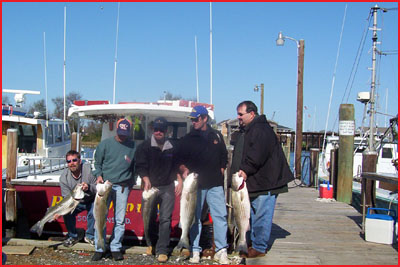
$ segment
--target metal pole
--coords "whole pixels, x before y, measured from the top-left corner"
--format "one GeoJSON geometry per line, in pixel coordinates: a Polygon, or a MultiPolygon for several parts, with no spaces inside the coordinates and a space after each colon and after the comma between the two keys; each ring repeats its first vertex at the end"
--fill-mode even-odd
{"type": "Polygon", "coordinates": [[[296,129],[296,139],[295,144],[296,142],[295,153],[295,172],[296,178],[301,179],[301,163],[302,141],[302,134],[303,100],[303,82],[304,60],[304,50],[305,46],[304,44],[304,40],[300,40],[298,48],[298,72],[297,95],[297,106],[296,129]]]}
{"type": "Polygon", "coordinates": [[[212,4],[210,1],[210,104],[214,103],[213,102],[213,95],[212,97],[213,91],[213,83],[212,78],[213,80],[212,60],[212,4]]]}
{"type": "Polygon", "coordinates": [[[373,35],[372,39],[373,43],[372,58],[372,75],[371,79],[370,108],[370,113],[369,111],[370,118],[369,147],[369,151],[375,151],[374,142],[374,134],[375,130],[374,126],[375,106],[375,98],[376,76],[376,58],[377,46],[376,48],[377,40],[377,10],[380,8],[376,5],[373,9],[373,35]]]}
{"type": "Polygon", "coordinates": [[[63,105],[64,109],[63,114],[64,132],[65,134],[66,124],[66,87],[65,83],[66,69],[66,5],[64,8],[64,53],[63,78],[63,92],[64,98],[63,105]]]}
{"type": "Polygon", "coordinates": [[[115,53],[114,70],[113,90],[113,104],[115,104],[116,86],[116,79],[117,61],[117,54],[118,40],[119,22],[120,7],[120,3],[118,3],[117,23],[116,26],[116,36],[115,53]]]}

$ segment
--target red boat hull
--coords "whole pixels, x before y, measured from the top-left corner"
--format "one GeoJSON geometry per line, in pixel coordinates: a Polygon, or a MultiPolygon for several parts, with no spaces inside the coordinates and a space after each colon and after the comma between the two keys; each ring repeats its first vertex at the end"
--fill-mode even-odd
{"type": "MultiPolygon", "coordinates": [[[[38,221],[43,218],[48,208],[57,204],[62,200],[61,192],[59,186],[15,185],[18,197],[27,216],[29,227],[33,226],[38,221]]],[[[125,222],[125,237],[132,239],[142,239],[144,235],[141,200],[143,191],[139,189],[132,189],[129,196],[128,201],[125,222]]],[[[180,200],[178,196],[175,201],[175,205],[172,217],[172,221],[171,225],[172,229],[171,234],[171,238],[179,239],[182,230],[178,227],[179,223],[179,206],[180,200]]],[[[53,233],[66,233],[67,231],[62,216],[59,219],[50,223],[45,223],[44,232],[53,233]]],[[[107,220],[107,235],[111,235],[114,223],[114,214],[113,203],[111,202],[107,220]]],[[[86,210],[77,215],[77,228],[82,228],[86,230],[86,210]]]]}

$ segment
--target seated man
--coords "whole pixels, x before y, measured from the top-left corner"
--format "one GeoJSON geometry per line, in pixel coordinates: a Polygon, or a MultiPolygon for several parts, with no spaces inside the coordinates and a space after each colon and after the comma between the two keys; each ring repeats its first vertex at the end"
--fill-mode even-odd
{"type": "MultiPolygon", "coordinates": [[[[96,179],[92,173],[90,164],[84,164],[81,162],[80,155],[77,151],[71,150],[66,155],[66,161],[69,167],[63,171],[60,177],[60,185],[63,198],[67,197],[77,184],[82,184],[85,197],[80,202],[72,214],[67,214],[63,216],[68,233],[68,237],[64,242],[63,246],[70,247],[80,241],[76,229],[76,215],[85,210],[87,211],[87,228],[84,240],[89,244],[94,245],[94,227],[93,204],[96,193],[96,179]]],[[[54,217],[57,219],[60,215],[56,214],[54,217]]]]}

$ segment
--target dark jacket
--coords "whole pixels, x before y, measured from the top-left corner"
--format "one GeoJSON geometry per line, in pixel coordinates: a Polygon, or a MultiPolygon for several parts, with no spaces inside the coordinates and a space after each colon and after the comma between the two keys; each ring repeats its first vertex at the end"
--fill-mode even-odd
{"type": "Polygon", "coordinates": [[[141,176],[141,177],[148,176],[153,187],[168,185],[172,183],[175,179],[177,170],[174,157],[175,147],[172,142],[167,140],[164,145],[163,150],[159,148],[152,136],[152,138],[145,141],[137,147],[135,155],[135,167],[137,174],[141,176]]]}
{"type": "Polygon", "coordinates": [[[250,124],[245,127],[243,154],[240,167],[247,175],[247,188],[250,193],[264,191],[268,191],[282,187],[295,178],[288,165],[287,161],[276,135],[272,128],[267,121],[265,115],[256,116],[250,124]]]}
{"type": "Polygon", "coordinates": [[[227,150],[221,133],[207,125],[207,131],[202,131],[193,129],[180,140],[178,156],[178,160],[179,164],[183,164],[188,168],[190,172],[195,172],[199,174],[198,183],[199,188],[211,188],[217,186],[223,186],[224,182],[224,177],[221,172],[221,168],[226,168],[227,162],[227,150]]]}

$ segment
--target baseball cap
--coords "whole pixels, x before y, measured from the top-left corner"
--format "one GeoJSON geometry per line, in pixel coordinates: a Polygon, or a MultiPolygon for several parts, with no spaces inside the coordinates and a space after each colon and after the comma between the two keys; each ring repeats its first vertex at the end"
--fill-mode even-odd
{"type": "Polygon", "coordinates": [[[117,123],[117,128],[116,133],[117,131],[117,135],[124,136],[130,136],[131,128],[131,124],[132,124],[129,120],[125,119],[119,119],[117,123]]]}
{"type": "Polygon", "coordinates": [[[188,117],[191,118],[197,118],[201,116],[202,115],[208,115],[208,113],[207,109],[203,106],[199,106],[201,105],[193,107],[192,111],[191,112],[188,117]]]}
{"type": "Polygon", "coordinates": [[[160,129],[165,131],[167,129],[168,125],[168,124],[167,120],[163,117],[159,117],[155,119],[153,125],[153,129],[160,129]]]}

